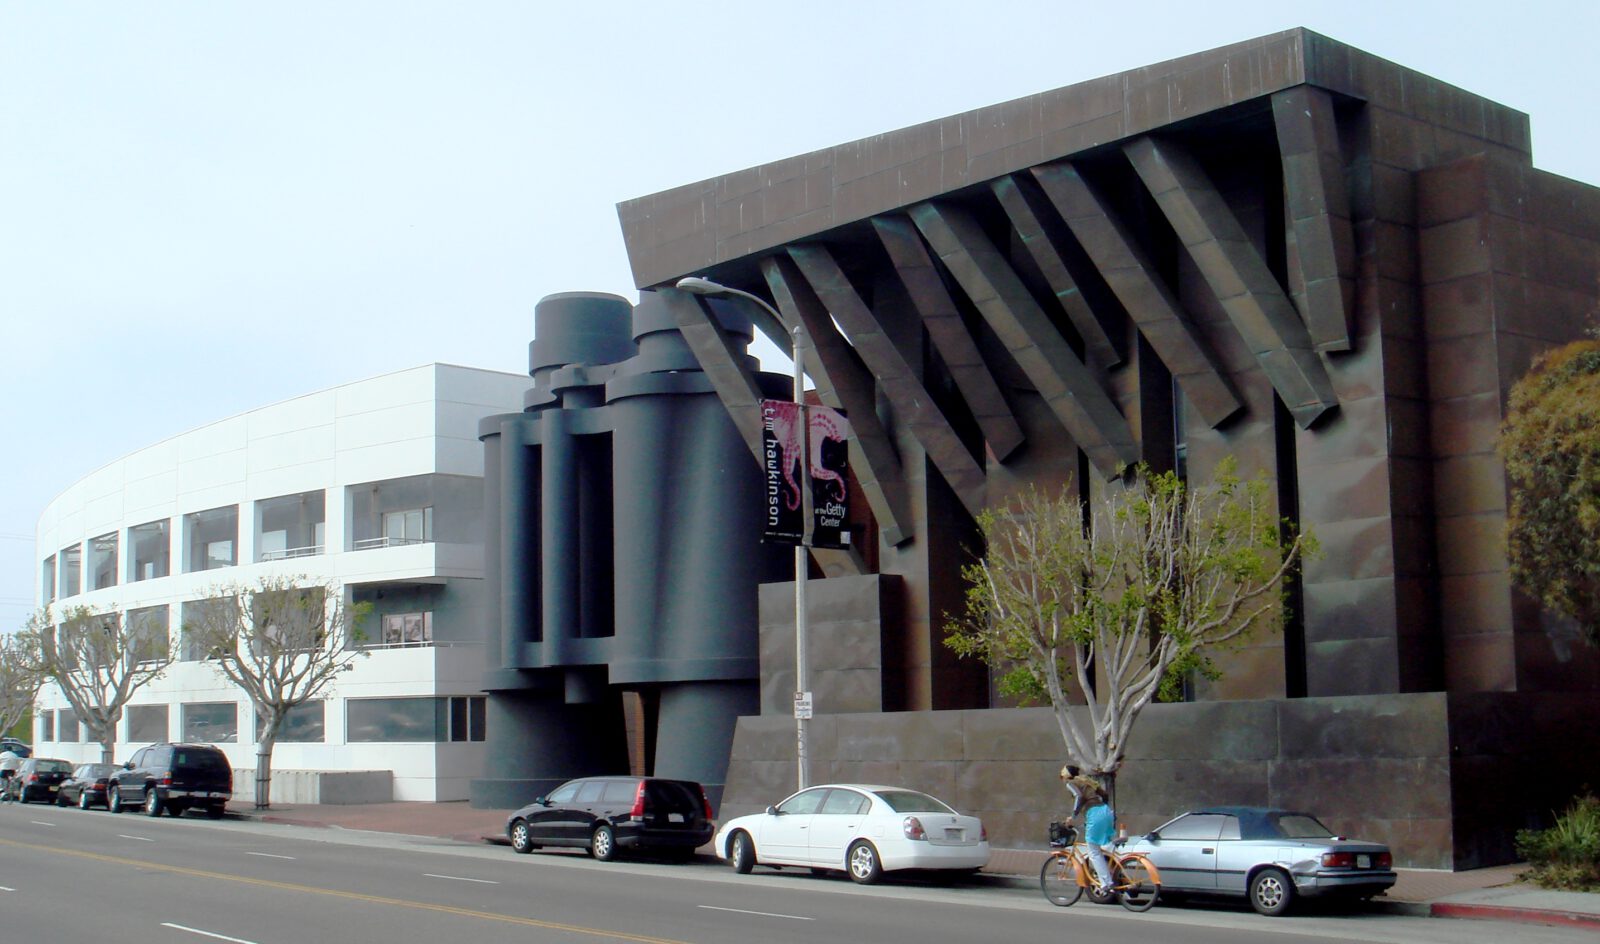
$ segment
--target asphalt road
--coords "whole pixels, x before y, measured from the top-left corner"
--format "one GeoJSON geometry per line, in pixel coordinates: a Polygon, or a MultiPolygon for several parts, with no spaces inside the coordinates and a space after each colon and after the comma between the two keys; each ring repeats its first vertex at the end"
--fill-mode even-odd
{"type": "Polygon", "coordinates": [[[1584,932],[1479,922],[1342,914],[1267,919],[1233,908],[1159,906],[1144,916],[1083,902],[1067,910],[1051,907],[1035,889],[959,882],[903,881],[862,889],[841,878],[765,870],[743,877],[721,867],[628,861],[601,864],[566,851],[517,857],[510,849],[412,837],[243,822],[90,812],[36,805],[0,804],[0,942],[62,944],[201,944],[218,941],[252,944],[473,944],[628,941],[643,944],[792,944],[839,941],[931,944],[1074,939],[1081,935],[1131,944],[1179,941],[1201,944],[1247,944],[1274,940],[1419,942],[1429,944],[1594,941],[1584,932]]]}

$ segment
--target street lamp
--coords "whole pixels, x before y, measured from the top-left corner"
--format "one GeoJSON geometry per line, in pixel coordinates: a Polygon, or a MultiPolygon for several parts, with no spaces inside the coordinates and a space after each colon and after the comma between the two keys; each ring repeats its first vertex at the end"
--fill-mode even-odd
{"type": "MultiPolygon", "coordinates": [[[[809,787],[808,764],[807,725],[811,711],[808,683],[806,589],[808,570],[807,552],[802,539],[794,548],[796,694],[795,705],[798,789],[809,787]]],[[[757,295],[703,278],[690,276],[680,279],[676,284],[677,289],[703,296],[730,296],[739,298],[757,306],[781,324],[785,321],[776,309],[757,295]]],[[[792,341],[793,371],[793,399],[800,423],[805,423],[803,391],[804,377],[802,355],[804,337],[803,328],[798,319],[790,330],[792,341]]],[[[801,476],[802,522],[809,522],[812,513],[810,489],[806,487],[801,476]]],[[[801,459],[803,471],[808,460],[803,453],[801,459]]]]}

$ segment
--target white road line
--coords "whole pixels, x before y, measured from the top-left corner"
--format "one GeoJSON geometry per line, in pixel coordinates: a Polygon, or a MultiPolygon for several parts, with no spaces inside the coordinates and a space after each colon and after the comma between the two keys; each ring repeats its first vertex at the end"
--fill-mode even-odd
{"type": "Polygon", "coordinates": [[[276,859],[293,860],[297,857],[290,856],[256,852],[247,852],[244,854],[253,856],[274,858],[276,859]]]}
{"type": "Polygon", "coordinates": [[[244,939],[237,938],[171,923],[164,922],[161,926],[170,928],[214,939],[230,942],[234,944],[256,944],[244,939]]]}
{"type": "Polygon", "coordinates": [[[807,921],[816,920],[812,917],[791,915],[721,907],[706,905],[698,905],[697,907],[702,909],[778,918],[807,921]]]}
{"type": "Polygon", "coordinates": [[[150,838],[122,834],[118,834],[118,838],[122,838],[126,839],[139,841],[154,842],[154,840],[150,838]]]}
{"type": "Polygon", "coordinates": [[[30,821],[32,825],[37,825],[49,827],[53,827],[57,824],[41,821],[30,821]]]}
{"type": "Polygon", "coordinates": [[[424,877],[485,884],[500,884],[498,881],[486,880],[481,879],[425,873],[424,877]]]}
{"type": "Polygon", "coordinates": [[[0,891],[9,892],[13,892],[17,890],[14,888],[4,886],[0,886],[0,891]]]}

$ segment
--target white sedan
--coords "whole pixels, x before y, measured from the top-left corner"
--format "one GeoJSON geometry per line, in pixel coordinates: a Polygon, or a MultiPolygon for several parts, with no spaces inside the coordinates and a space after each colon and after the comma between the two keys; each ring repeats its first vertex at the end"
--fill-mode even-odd
{"type": "Polygon", "coordinates": [[[885,871],[909,869],[945,869],[974,871],[986,865],[991,854],[987,833],[978,817],[962,815],[934,797],[909,789],[881,785],[827,784],[800,791],[762,813],[737,817],[722,825],[714,839],[715,851],[739,873],[749,873],[756,865],[809,867],[815,870],[844,870],[857,883],[868,884],[878,881],[885,871]]]}

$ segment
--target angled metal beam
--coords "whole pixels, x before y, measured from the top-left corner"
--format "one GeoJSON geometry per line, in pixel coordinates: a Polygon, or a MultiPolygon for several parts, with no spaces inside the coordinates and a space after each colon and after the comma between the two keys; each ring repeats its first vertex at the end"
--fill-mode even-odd
{"type": "Polygon", "coordinates": [[[1024,434],[991,371],[985,363],[911,219],[900,215],[873,217],[871,221],[935,348],[938,352],[996,458],[1003,462],[1024,442],[1024,434]]]}
{"type": "Polygon", "coordinates": [[[1239,410],[1242,404],[1214,362],[1210,352],[1182,312],[1182,308],[1128,228],[1112,215],[1109,208],[1069,161],[1032,167],[1033,175],[1151,347],[1207,423],[1215,428],[1239,410]]]}
{"type": "Polygon", "coordinates": [[[1198,162],[1181,146],[1146,136],[1125,144],[1123,149],[1232,322],[1300,427],[1308,427],[1338,402],[1331,383],[1303,322],[1222,196],[1198,162]]]}
{"type": "Polygon", "coordinates": [[[655,291],[672,313],[680,332],[753,455],[759,466],[763,461],[761,402],[763,397],[755,378],[752,358],[736,347],[705,307],[700,298],[674,288],[663,288],[655,291]]]}
{"type": "Polygon", "coordinates": [[[1138,459],[1138,451],[1128,424],[1095,375],[1076,355],[975,220],[957,207],[927,201],[910,208],[912,220],[1049,405],[1052,411],[1101,472],[1110,478],[1138,459]]]}
{"type": "Polygon", "coordinates": [[[975,459],[891,339],[884,334],[875,316],[857,293],[828,249],[820,244],[791,245],[787,251],[815,293],[840,327],[892,406],[895,416],[912,433],[971,515],[976,517],[984,510],[986,473],[975,459]]]}
{"type": "Polygon", "coordinates": [[[1087,360],[1094,365],[1109,368],[1122,364],[1124,358],[1114,339],[1105,329],[1087,302],[1058,250],[1052,230],[1060,229],[1056,215],[1031,180],[1014,175],[1007,175],[992,182],[990,186],[1027,250],[1038,266],[1076,331],[1084,342],[1087,360]]]}
{"type": "Polygon", "coordinates": [[[1297,271],[1292,298],[1309,329],[1312,341],[1319,352],[1351,350],[1350,324],[1354,303],[1357,265],[1348,192],[1331,95],[1324,89],[1304,85],[1272,94],[1273,111],[1282,163],[1290,236],[1296,250],[1290,258],[1297,271]]]}
{"type": "Polygon", "coordinates": [[[783,255],[762,259],[761,269],[781,313],[790,324],[800,323],[805,329],[805,366],[816,385],[818,395],[824,404],[847,411],[852,433],[847,445],[852,469],[877,520],[881,536],[892,545],[900,545],[912,537],[907,490],[900,458],[876,411],[876,383],[871,373],[862,365],[846,340],[841,337],[826,309],[791,260],[783,255]]]}

